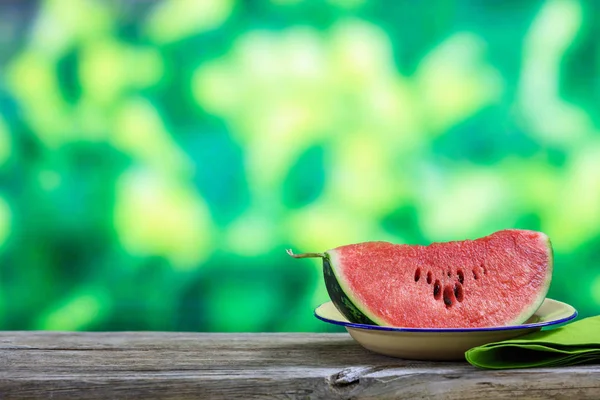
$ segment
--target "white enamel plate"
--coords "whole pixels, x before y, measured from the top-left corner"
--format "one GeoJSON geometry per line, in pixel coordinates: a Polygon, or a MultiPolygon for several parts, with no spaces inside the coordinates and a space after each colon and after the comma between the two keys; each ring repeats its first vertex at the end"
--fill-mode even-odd
{"type": "Polygon", "coordinates": [[[325,322],[345,327],[351,336],[361,345],[367,349],[385,355],[407,359],[424,360],[464,360],[464,354],[466,350],[483,344],[505,340],[540,330],[540,328],[561,324],[576,318],[577,312],[573,307],[565,303],[550,299],[545,299],[542,305],[530,319],[524,324],[511,326],[479,328],[400,328],[352,323],[347,320],[336,308],[332,302],[328,302],[318,307],[315,311],[315,316],[325,322]]]}

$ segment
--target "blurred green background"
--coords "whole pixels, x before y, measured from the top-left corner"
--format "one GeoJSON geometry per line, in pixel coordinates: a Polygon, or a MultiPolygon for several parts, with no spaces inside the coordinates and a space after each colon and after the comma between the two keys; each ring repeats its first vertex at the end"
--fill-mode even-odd
{"type": "Polygon", "coordinates": [[[583,316],[600,313],[600,27],[600,2],[568,0],[531,1],[287,0],[206,0],[124,1],[64,0],[32,1],[0,1],[0,329],[248,331],[322,331],[334,329],[314,319],[312,309],[328,299],[317,260],[291,260],[283,250],[322,251],[344,244],[376,239],[411,244],[479,237],[504,228],[525,228],[545,231],[554,243],[557,267],[549,296],[573,304],[583,316]]]}

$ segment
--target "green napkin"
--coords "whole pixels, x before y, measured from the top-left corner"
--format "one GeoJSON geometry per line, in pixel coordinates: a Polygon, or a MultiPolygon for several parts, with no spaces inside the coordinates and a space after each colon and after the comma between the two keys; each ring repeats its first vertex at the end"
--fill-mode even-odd
{"type": "Polygon", "coordinates": [[[500,369],[561,366],[588,363],[600,363],[600,315],[583,319],[555,329],[531,333],[514,339],[482,345],[468,350],[465,354],[467,361],[473,365],[481,368],[500,369]]]}

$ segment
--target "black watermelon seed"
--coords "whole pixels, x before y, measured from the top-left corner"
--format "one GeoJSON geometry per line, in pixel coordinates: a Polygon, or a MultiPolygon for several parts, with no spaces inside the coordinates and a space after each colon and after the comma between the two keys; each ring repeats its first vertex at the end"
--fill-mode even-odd
{"type": "Polygon", "coordinates": [[[454,288],[454,297],[458,300],[456,301],[462,302],[464,298],[464,294],[462,285],[459,283],[455,283],[454,288]]]}
{"type": "Polygon", "coordinates": [[[435,299],[439,299],[441,295],[441,285],[439,280],[436,280],[434,284],[433,294],[435,299]]]}
{"type": "Polygon", "coordinates": [[[460,268],[457,272],[458,280],[461,283],[459,284],[463,284],[464,282],[464,274],[462,270],[460,268]]]}
{"type": "Polygon", "coordinates": [[[444,288],[443,297],[444,304],[448,307],[452,306],[453,302],[452,299],[453,293],[453,289],[450,285],[446,285],[444,288]]]}

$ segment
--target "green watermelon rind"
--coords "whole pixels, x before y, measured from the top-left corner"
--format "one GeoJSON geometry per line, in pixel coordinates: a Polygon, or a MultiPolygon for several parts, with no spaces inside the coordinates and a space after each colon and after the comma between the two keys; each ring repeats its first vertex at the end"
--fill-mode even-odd
{"type": "Polygon", "coordinates": [[[323,270],[327,292],[334,305],[342,315],[347,318],[349,322],[370,325],[385,325],[376,316],[364,311],[365,307],[352,293],[347,284],[337,272],[335,267],[336,263],[336,258],[333,252],[328,252],[323,259],[323,270]]]}

